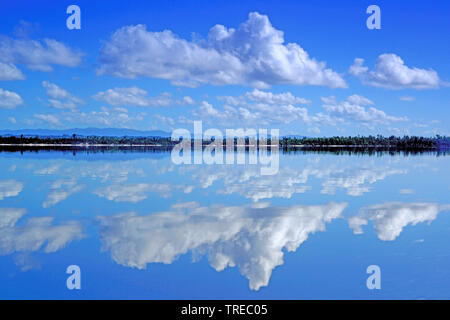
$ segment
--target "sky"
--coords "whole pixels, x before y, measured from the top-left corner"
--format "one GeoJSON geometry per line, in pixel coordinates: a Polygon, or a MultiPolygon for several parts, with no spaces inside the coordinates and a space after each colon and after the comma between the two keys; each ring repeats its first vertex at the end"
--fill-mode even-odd
{"type": "Polygon", "coordinates": [[[7,0],[0,5],[0,129],[42,128],[59,129],[94,127],[105,127],[172,131],[178,128],[193,130],[193,121],[201,120],[204,128],[263,128],[280,129],[281,136],[290,134],[314,136],[373,134],[394,135],[449,135],[450,73],[449,1],[338,1],[127,1],[125,6],[123,1],[42,1],[7,0]],[[81,29],[67,29],[67,6],[77,4],[81,11],[81,29]],[[365,11],[372,4],[379,5],[382,29],[368,29],[366,22],[370,15],[365,11]]]}

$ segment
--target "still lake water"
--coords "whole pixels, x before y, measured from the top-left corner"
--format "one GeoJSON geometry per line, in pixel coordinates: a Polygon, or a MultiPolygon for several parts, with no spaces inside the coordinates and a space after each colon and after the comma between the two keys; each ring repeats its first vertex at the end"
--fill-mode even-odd
{"type": "Polygon", "coordinates": [[[281,153],[278,175],[262,176],[257,165],[173,165],[169,152],[62,152],[58,151],[20,152],[1,151],[0,159],[0,298],[67,299],[93,298],[188,299],[450,299],[450,175],[448,154],[426,153],[418,155],[379,153],[371,155],[304,152],[281,153]],[[66,269],[70,264],[81,267],[81,290],[68,290],[66,269]],[[381,270],[381,290],[368,290],[366,268],[377,264],[381,270]]]}

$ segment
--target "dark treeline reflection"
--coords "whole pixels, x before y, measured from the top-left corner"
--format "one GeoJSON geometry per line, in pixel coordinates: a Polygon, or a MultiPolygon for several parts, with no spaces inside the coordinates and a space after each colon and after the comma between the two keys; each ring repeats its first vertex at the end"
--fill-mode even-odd
{"type": "MultiPolygon", "coordinates": [[[[0,153],[47,153],[56,152],[88,155],[89,154],[145,154],[143,153],[159,154],[170,153],[173,147],[161,146],[156,147],[154,146],[28,146],[24,145],[22,146],[0,146],[0,153]]],[[[402,148],[362,147],[313,147],[303,146],[301,147],[283,147],[279,149],[281,154],[323,154],[346,155],[358,155],[379,156],[390,155],[394,156],[399,155],[407,156],[412,155],[429,155],[444,156],[449,154],[450,149],[428,149],[402,148]]],[[[247,146],[244,151],[248,153],[251,148],[247,146]]],[[[268,147],[269,153],[272,148],[268,147]]]]}
{"type": "Polygon", "coordinates": [[[423,155],[427,154],[430,155],[443,156],[447,155],[450,151],[450,149],[421,149],[407,148],[403,149],[397,148],[383,148],[379,147],[375,148],[353,147],[289,147],[281,149],[284,154],[324,154],[347,155],[363,155],[376,156],[393,155],[391,156],[400,155],[408,156],[411,155],[423,155]]]}

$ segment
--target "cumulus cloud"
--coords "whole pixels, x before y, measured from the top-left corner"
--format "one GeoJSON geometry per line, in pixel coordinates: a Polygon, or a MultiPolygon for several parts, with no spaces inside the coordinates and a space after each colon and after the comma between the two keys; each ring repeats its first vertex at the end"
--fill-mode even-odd
{"type": "Polygon", "coordinates": [[[362,82],[368,85],[393,89],[427,89],[438,88],[442,82],[439,77],[437,72],[431,69],[422,69],[415,67],[408,67],[400,57],[394,54],[383,54],[378,57],[373,70],[369,70],[369,68],[364,66],[364,59],[358,58],[354,60],[354,64],[349,68],[349,73],[361,79],[362,82]]]}
{"type": "Polygon", "coordinates": [[[407,203],[394,202],[370,206],[361,209],[358,215],[349,219],[349,225],[355,234],[363,234],[362,226],[367,225],[369,220],[373,223],[377,235],[380,240],[387,241],[391,241],[395,240],[406,226],[426,222],[430,223],[436,219],[437,215],[441,212],[450,210],[450,205],[441,205],[434,203],[407,203]]]}
{"type": "Polygon", "coordinates": [[[84,102],[79,98],[73,95],[66,90],[61,88],[55,84],[47,81],[42,81],[42,85],[46,90],[46,94],[49,99],[48,100],[49,104],[53,107],[59,109],[64,109],[75,110],[78,106],[84,102]]]}
{"type": "Polygon", "coordinates": [[[251,92],[247,92],[245,95],[249,100],[261,103],[272,104],[290,104],[294,105],[299,104],[311,104],[311,101],[306,99],[294,96],[291,92],[287,92],[276,94],[271,92],[258,90],[259,89],[255,89],[251,92]]]}
{"type": "Polygon", "coordinates": [[[0,62],[0,81],[24,80],[26,78],[25,77],[21,71],[14,64],[10,63],[4,63],[0,62]]]}
{"type": "Polygon", "coordinates": [[[147,91],[136,87],[131,87],[129,88],[116,88],[97,93],[94,97],[94,99],[108,103],[109,105],[118,107],[123,106],[137,106],[141,107],[154,106],[187,105],[193,104],[194,100],[190,97],[186,96],[181,99],[173,99],[171,94],[166,92],[154,97],[149,97],[147,91]]]}
{"type": "Polygon", "coordinates": [[[107,103],[112,106],[129,106],[127,105],[136,106],[148,106],[148,102],[147,91],[136,87],[129,88],[119,88],[109,89],[103,92],[100,92],[93,97],[97,100],[108,102],[107,103]]]}
{"type": "Polygon", "coordinates": [[[228,267],[238,267],[242,275],[248,279],[250,288],[256,290],[268,285],[273,269],[283,264],[284,251],[293,252],[314,233],[325,230],[325,225],[340,216],[346,205],[345,203],[330,203],[326,205],[310,206],[272,207],[265,203],[248,207],[227,207],[223,206],[201,207],[195,203],[174,205],[170,211],[141,216],[132,213],[100,217],[98,219],[103,250],[109,250],[114,261],[123,266],[145,269],[148,263],[172,263],[180,256],[189,252],[197,255],[207,253],[211,266],[217,271],[221,271],[228,267]]]}
{"type": "Polygon", "coordinates": [[[142,121],[147,114],[144,112],[134,114],[130,114],[127,109],[123,108],[111,108],[101,107],[100,110],[94,110],[90,112],[85,112],[75,111],[68,113],[63,116],[64,120],[68,122],[77,124],[82,123],[88,125],[93,125],[101,127],[110,127],[112,126],[120,128],[125,128],[129,127],[139,121],[142,121]]]}
{"type": "Polygon", "coordinates": [[[13,109],[23,104],[24,102],[22,98],[17,93],[0,88],[0,108],[11,109],[13,109]]]}
{"type": "Polygon", "coordinates": [[[324,112],[320,112],[315,114],[310,114],[307,108],[294,105],[296,103],[305,103],[308,101],[294,96],[290,93],[274,94],[270,92],[256,90],[247,93],[243,96],[224,96],[217,98],[225,103],[221,109],[215,107],[210,103],[206,101],[202,102],[199,107],[192,112],[194,116],[208,122],[218,123],[225,125],[240,123],[247,125],[250,124],[265,125],[276,124],[302,123],[317,128],[317,125],[335,125],[339,123],[345,123],[354,122],[371,126],[375,124],[387,124],[391,122],[407,121],[407,117],[399,117],[391,116],[371,105],[375,104],[369,99],[359,95],[353,95],[341,102],[337,102],[335,97],[322,97],[324,112]]]}
{"type": "Polygon", "coordinates": [[[161,32],[149,32],[144,25],[126,26],[116,31],[100,50],[100,66],[97,70],[98,74],[108,74],[119,77],[127,78],[148,77],[171,80],[175,85],[196,86],[203,84],[223,85],[228,84],[249,85],[262,88],[277,84],[306,85],[317,85],[335,88],[342,88],[347,86],[342,77],[332,70],[327,68],[324,62],[320,62],[310,57],[306,51],[296,43],[284,44],[284,33],[272,26],[267,16],[254,12],[249,14],[248,20],[235,29],[217,25],[211,28],[207,41],[188,41],[180,38],[168,30],[161,32]]]}
{"type": "Polygon", "coordinates": [[[3,200],[4,198],[17,196],[23,189],[24,186],[23,183],[16,180],[0,180],[0,200],[3,200]]]}
{"type": "Polygon", "coordinates": [[[16,64],[24,65],[30,69],[47,72],[52,71],[55,65],[60,66],[75,67],[81,64],[82,53],[76,51],[62,43],[52,39],[45,39],[41,41],[28,39],[14,39],[4,36],[0,36],[0,52],[2,53],[0,57],[0,62],[14,68],[16,64]]]}
{"type": "Polygon", "coordinates": [[[202,101],[199,107],[193,111],[193,115],[208,122],[220,120],[218,121],[222,124],[227,124],[240,122],[247,124],[253,124],[266,125],[276,123],[288,124],[296,121],[303,122],[308,122],[311,120],[308,114],[308,110],[303,107],[297,107],[293,105],[281,105],[274,107],[273,105],[261,103],[250,103],[243,106],[234,106],[226,105],[221,109],[216,108],[208,102],[202,101]]]}
{"type": "Polygon", "coordinates": [[[46,122],[53,126],[72,125],[80,125],[80,124],[98,127],[109,127],[113,126],[119,128],[128,128],[137,122],[143,120],[147,113],[143,112],[132,114],[129,113],[127,109],[119,107],[111,108],[102,107],[98,110],[94,110],[89,112],[84,112],[77,109],[73,110],[69,110],[60,114],[37,114],[33,115],[33,119],[29,119],[28,122],[33,124],[37,120],[46,122]]]}
{"type": "Polygon", "coordinates": [[[23,224],[17,227],[17,222],[26,214],[26,209],[8,208],[0,208],[0,255],[6,255],[18,252],[34,252],[43,248],[45,253],[50,253],[58,251],[74,240],[80,240],[83,236],[83,232],[81,224],[75,221],[70,221],[62,223],[58,225],[53,225],[53,217],[46,217],[30,218],[23,224]]]}
{"type": "Polygon", "coordinates": [[[385,123],[407,121],[408,117],[397,117],[388,115],[383,111],[370,106],[374,103],[367,98],[357,95],[353,95],[341,102],[337,102],[334,96],[322,98],[323,103],[323,108],[327,111],[330,116],[338,118],[338,119],[356,121],[370,123],[385,123]]]}

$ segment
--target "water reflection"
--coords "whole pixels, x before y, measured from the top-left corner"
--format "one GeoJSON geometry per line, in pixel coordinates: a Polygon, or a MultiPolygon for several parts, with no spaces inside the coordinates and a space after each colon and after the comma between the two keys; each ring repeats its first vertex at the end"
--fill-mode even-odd
{"type": "MultiPolygon", "coordinates": [[[[250,289],[232,285],[244,297],[255,298],[249,294],[268,293],[281,284],[314,274],[316,268],[304,266],[324,257],[332,246],[336,253],[334,263],[355,264],[377,263],[385,257],[395,260],[396,252],[385,241],[393,241],[406,254],[395,263],[410,263],[408,257],[415,260],[414,273],[407,276],[416,279],[424,273],[424,280],[439,276],[424,272],[431,266],[443,266],[440,281],[448,280],[449,250],[448,233],[438,233],[448,230],[448,210],[449,173],[446,159],[436,154],[404,156],[382,154],[374,157],[301,152],[281,154],[279,174],[264,177],[257,165],[173,165],[168,153],[121,152],[108,150],[89,152],[72,152],[0,153],[0,166],[8,169],[0,171],[0,255],[13,258],[0,257],[0,267],[12,261],[12,266],[0,278],[0,282],[9,281],[6,275],[16,269],[24,271],[40,267],[42,273],[50,275],[49,266],[52,260],[61,261],[58,266],[84,262],[93,269],[115,270],[125,282],[130,275],[134,277],[127,286],[155,276],[156,264],[174,264],[170,269],[187,263],[185,257],[191,255],[197,264],[189,264],[194,270],[198,264],[217,271],[235,267],[248,281],[250,289]],[[429,238],[436,237],[434,247],[427,247],[428,252],[418,252],[404,243],[410,234],[424,242],[420,247],[425,249],[429,238]],[[303,259],[300,266],[291,265],[300,254],[303,259]],[[272,278],[272,273],[278,266],[279,278],[272,278]],[[289,256],[291,266],[282,261],[289,256]],[[106,254],[99,254],[100,244],[106,254]],[[133,272],[131,268],[148,270],[133,272]],[[418,224],[431,225],[421,229],[418,224]],[[373,229],[376,236],[367,231],[373,229]]],[[[218,278],[209,278],[218,283],[233,274],[231,270],[227,275],[211,272],[218,278]]],[[[100,277],[105,282],[112,282],[100,273],[90,276],[91,282],[100,277]]],[[[200,272],[191,276],[199,283],[205,282],[200,272]]],[[[162,281],[171,281],[172,277],[166,274],[162,281]]],[[[295,290],[285,284],[284,290],[295,290]]],[[[353,273],[349,278],[361,276],[353,273]]],[[[334,259],[332,254],[324,259],[334,259]]]]}
{"type": "Polygon", "coordinates": [[[355,234],[363,234],[362,226],[367,225],[369,220],[372,222],[376,233],[379,239],[385,241],[392,241],[396,239],[407,225],[414,225],[425,222],[430,223],[435,220],[440,212],[450,210],[450,205],[441,205],[434,203],[402,203],[397,202],[393,203],[387,203],[370,206],[362,208],[358,215],[349,219],[349,225],[355,234]]]}
{"type": "Polygon", "coordinates": [[[19,220],[26,214],[27,210],[20,208],[0,208],[0,255],[6,255],[14,253],[28,253],[37,251],[42,248],[45,253],[50,253],[58,251],[74,240],[78,240],[83,238],[83,232],[81,223],[77,221],[70,221],[54,225],[53,222],[53,217],[37,217],[29,218],[18,225],[19,220]]]}
{"type": "Polygon", "coordinates": [[[42,204],[43,208],[48,208],[53,206],[66,199],[70,196],[82,190],[84,186],[77,184],[77,181],[74,179],[67,180],[61,179],[52,183],[50,187],[51,190],[48,195],[46,199],[42,204]]]}
{"type": "Polygon", "coordinates": [[[3,200],[4,198],[17,196],[22,190],[24,186],[23,183],[20,182],[16,180],[0,180],[0,200],[3,200]]]}
{"type": "Polygon", "coordinates": [[[280,169],[277,175],[269,176],[262,176],[257,168],[251,167],[222,167],[206,168],[199,172],[195,172],[192,177],[194,181],[198,181],[201,188],[209,188],[215,183],[222,180],[223,188],[218,191],[219,194],[238,194],[256,202],[260,200],[275,198],[283,198],[290,199],[293,195],[304,193],[312,189],[307,183],[312,178],[322,180],[320,193],[334,195],[338,189],[343,189],[349,196],[360,196],[371,191],[374,184],[385,179],[390,176],[407,174],[409,170],[399,167],[394,162],[381,165],[369,162],[355,164],[340,163],[318,162],[310,161],[298,168],[287,165],[280,169]]]}
{"type": "Polygon", "coordinates": [[[290,252],[296,251],[301,244],[307,240],[309,235],[319,231],[325,231],[325,224],[339,217],[346,207],[346,203],[331,203],[320,206],[305,206],[275,207],[264,204],[244,207],[224,206],[201,207],[197,202],[173,205],[170,211],[147,215],[139,215],[135,212],[110,216],[99,217],[100,235],[104,250],[109,250],[114,261],[125,266],[143,269],[150,263],[161,263],[170,264],[181,255],[192,251],[195,255],[207,254],[210,265],[217,271],[221,271],[228,267],[237,266],[242,274],[248,279],[250,288],[256,290],[263,286],[267,286],[274,268],[283,264],[284,249],[290,252]]]}

